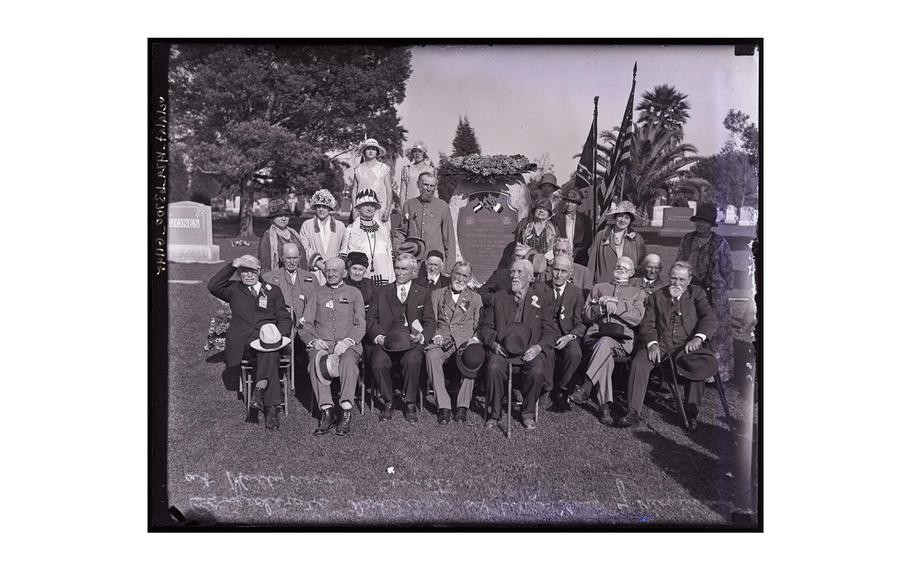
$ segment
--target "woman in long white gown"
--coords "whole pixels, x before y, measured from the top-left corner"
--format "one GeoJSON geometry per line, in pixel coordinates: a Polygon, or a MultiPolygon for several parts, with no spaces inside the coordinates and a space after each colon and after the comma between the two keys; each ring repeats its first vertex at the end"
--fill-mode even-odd
{"type": "Polygon", "coordinates": [[[386,155],[386,150],[374,139],[370,138],[364,141],[359,148],[362,161],[354,170],[353,189],[353,195],[357,195],[362,190],[371,189],[375,192],[378,203],[377,219],[391,234],[390,217],[392,205],[392,171],[390,167],[378,159],[386,155]]]}

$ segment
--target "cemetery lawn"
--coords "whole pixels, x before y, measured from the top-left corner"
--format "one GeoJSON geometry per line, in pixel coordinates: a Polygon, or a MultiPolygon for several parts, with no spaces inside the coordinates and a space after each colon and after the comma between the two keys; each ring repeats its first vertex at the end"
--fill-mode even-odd
{"type": "MultiPolygon", "coordinates": [[[[219,303],[206,290],[206,281],[222,264],[170,264],[168,268],[169,288],[169,377],[150,377],[169,384],[168,461],[168,501],[194,523],[223,523],[391,526],[509,524],[652,526],[657,525],[692,525],[729,526],[732,511],[755,508],[757,467],[737,458],[737,454],[756,455],[756,446],[741,436],[739,449],[733,447],[715,387],[708,387],[697,433],[686,435],[666,393],[655,396],[656,382],[646,401],[643,426],[628,431],[599,425],[590,405],[559,416],[541,410],[537,431],[527,432],[515,421],[509,441],[501,431],[483,429],[481,416],[472,408],[467,424],[437,425],[434,406],[426,404],[416,425],[407,424],[399,410],[391,422],[378,422],[378,409],[361,417],[356,411],[349,436],[313,436],[317,421],[309,413],[309,388],[305,369],[298,369],[297,394],[278,431],[266,431],[263,423],[245,424],[242,403],[222,382],[223,360],[203,350],[209,319],[219,303]]],[[[746,396],[749,387],[728,383],[727,392],[738,433],[745,434],[753,409],[746,396]]],[[[256,250],[259,238],[251,239],[249,247],[234,247],[216,227],[216,240],[225,261],[256,250]]],[[[623,379],[616,382],[622,400],[623,379]]]]}

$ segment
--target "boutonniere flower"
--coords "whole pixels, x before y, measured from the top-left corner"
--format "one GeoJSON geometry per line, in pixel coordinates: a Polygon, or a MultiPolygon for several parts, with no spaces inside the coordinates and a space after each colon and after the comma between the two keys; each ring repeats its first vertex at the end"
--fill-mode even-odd
{"type": "Polygon", "coordinates": [[[561,306],[560,313],[560,317],[561,319],[565,319],[566,315],[565,316],[566,311],[566,307],[565,306],[561,306]]]}
{"type": "Polygon", "coordinates": [[[464,311],[466,312],[468,309],[470,305],[471,304],[467,301],[464,301],[459,303],[459,307],[464,311]]]}
{"type": "Polygon", "coordinates": [[[533,301],[531,302],[533,307],[540,308],[540,306],[538,303],[538,296],[536,295],[532,295],[531,300],[533,301]]]}
{"type": "Polygon", "coordinates": [[[636,233],[632,232],[627,232],[626,234],[626,238],[631,240],[636,238],[636,233]]]}
{"type": "Polygon", "coordinates": [[[270,284],[266,284],[266,290],[269,291],[273,288],[271,286],[270,284]]]}
{"type": "Polygon", "coordinates": [[[334,309],[334,304],[332,300],[330,300],[324,305],[329,309],[334,309]]]}
{"type": "Polygon", "coordinates": [[[299,294],[299,298],[301,301],[305,301],[305,295],[301,294],[300,296],[299,294]]]}

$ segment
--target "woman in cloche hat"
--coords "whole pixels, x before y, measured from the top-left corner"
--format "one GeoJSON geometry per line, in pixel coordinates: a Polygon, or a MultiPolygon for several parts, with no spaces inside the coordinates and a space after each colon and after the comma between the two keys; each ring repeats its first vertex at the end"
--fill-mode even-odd
{"type": "Polygon", "coordinates": [[[359,145],[358,152],[361,157],[361,163],[354,169],[353,188],[352,194],[357,195],[362,189],[372,189],[376,194],[379,205],[377,216],[378,220],[391,232],[389,220],[392,203],[392,172],[390,167],[377,159],[385,156],[387,152],[375,139],[369,138],[359,145]]]}
{"type": "MultiPolygon", "coordinates": [[[[325,284],[324,267],[325,260],[338,256],[343,236],[345,232],[345,224],[335,218],[330,214],[338,207],[334,196],[326,189],[320,189],[313,195],[311,207],[317,215],[301,223],[300,235],[304,244],[307,267],[315,273],[320,285],[325,284]]],[[[305,255],[302,249],[301,256],[305,255]]]]}
{"type": "Polygon", "coordinates": [[[533,251],[543,254],[550,261],[553,257],[552,247],[559,236],[559,232],[554,223],[550,221],[553,214],[552,204],[549,198],[544,197],[538,199],[533,205],[530,215],[521,221],[516,229],[516,252],[525,255],[533,251]]]}
{"type": "Polygon", "coordinates": [[[733,350],[733,339],[731,327],[731,317],[728,299],[729,292],[733,287],[733,270],[730,249],[727,241],[712,231],[717,225],[716,218],[717,212],[713,203],[700,203],[690,220],[694,222],[696,230],[683,236],[676,261],[688,261],[692,266],[692,284],[704,289],[715,311],[718,322],[718,329],[712,340],[712,345],[718,352],[720,360],[720,370],[721,380],[726,381],[731,379],[734,359],[733,350]]]}
{"type": "Polygon", "coordinates": [[[593,277],[593,282],[598,283],[612,280],[615,267],[617,260],[624,256],[630,258],[636,267],[640,264],[646,254],[646,247],[643,237],[631,229],[632,223],[640,217],[632,201],[624,200],[617,204],[615,208],[607,213],[615,219],[615,224],[598,232],[593,241],[589,254],[589,262],[588,267],[593,277]]]}

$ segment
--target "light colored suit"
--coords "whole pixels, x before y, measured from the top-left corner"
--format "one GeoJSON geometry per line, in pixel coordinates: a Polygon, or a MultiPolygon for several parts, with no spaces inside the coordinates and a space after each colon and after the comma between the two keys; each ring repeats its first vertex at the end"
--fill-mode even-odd
{"type": "Polygon", "coordinates": [[[310,272],[298,269],[294,283],[291,282],[291,276],[285,268],[278,269],[268,272],[261,277],[263,281],[276,285],[280,288],[288,309],[296,326],[300,326],[300,320],[303,316],[307,301],[317,286],[316,276],[310,272]]]}
{"type": "Polygon", "coordinates": [[[325,285],[325,276],[315,268],[315,263],[319,260],[325,260],[339,256],[342,238],[346,228],[345,224],[338,220],[330,217],[334,222],[335,231],[331,231],[331,222],[329,225],[330,229],[328,235],[327,246],[324,246],[321,236],[322,232],[321,228],[317,226],[317,216],[303,222],[299,232],[305,251],[307,267],[315,273],[319,285],[325,285]]]}
{"type": "MultiPolygon", "coordinates": [[[[451,286],[432,291],[431,300],[436,320],[436,335],[442,337],[444,341],[453,343],[446,349],[435,346],[428,347],[424,357],[428,374],[432,383],[439,409],[451,409],[451,401],[445,386],[443,365],[457,350],[465,345],[475,334],[480,322],[480,313],[482,306],[482,299],[478,293],[466,288],[461,293],[457,304],[453,301],[451,286]]],[[[475,379],[463,378],[457,398],[457,406],[468,408],[472,397],[475,379]]]]}

